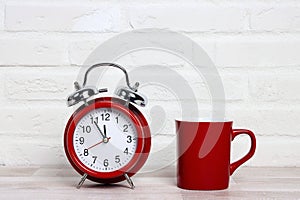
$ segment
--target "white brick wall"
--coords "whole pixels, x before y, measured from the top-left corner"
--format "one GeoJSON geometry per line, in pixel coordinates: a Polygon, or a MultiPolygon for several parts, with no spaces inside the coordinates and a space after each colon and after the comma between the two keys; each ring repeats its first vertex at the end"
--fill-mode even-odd
{"type": "Polygon", "coordinates": [[[299,14],[300,10],[299,5],[296,6],[292,5],[282,5],[278,6],[274,5],[261,5],[263,6],[255,7],[257,6],[252,6],[251,11],[251,18],[250,16],[251,24],[251,28],[257,31],[285,32],[298,31],[299,31],[300,25],[300,21],[299,14]]]}
{"type": "Polygon", "coordinates": [[[134,28],[146,28],[150,27],[167,28],[171,28],[174,30],[186,32],[199,32],[210,31],[227,32],[234,31],[238,32],[239,30],[243,29],[245,17],[246,12],[243,7],[232,5],[221,5],[223,6],[209,4],[195,3],[189,2],[191,3],[179,4],[172,4],[168,3],[151,5],[134,5],[128,6],[127,10],[128,14],[128,23],[134,28]]]}
{"type": "Polygon", "coordinates": [[[36,39],[36,36],[32,35],[33,36],[27,35],[26,37],[15,35],[9,36],[11,35],[6,35],[0,39],[0,49],[1,53],[0,58],[1,65],[5,66],[10,65],[14,65],[21,66],[26,65],[30,66],[67,65],[69,64],[67,52],[68,45],[63,40],[59,39],[50,39],[46,38],[36,39]]]}
{"type": "MultiPolygon", "coordinates": [[[[258,142],[256,156],[246,164],[256,166],[300,166],[300,126],[298,122],[300,118],[300,53],[300,2],[292,0],[281,1],[269,0],[264,1],[256,0],[246,2],[241,0],[225,1],[206,0],[198,1],[145,1],[90,1],[78,0],[74,1],[2,0],[0,5],[0,139],[2,146],[0,150],[0,165],[67,165],[62,146],[62,137],[65,123],[74,109],[66,107],[65,100],[66,96],[73,91],[72,84],[77,76],[80,66],[96,46],[121,32],[142,28],[161,28],[181,32],[201,45],[217,66],[224,85],[226,97],[226,116],[234,121],[235,127],[252,129],[256,134],[258,142]]],[[[145,84],[141,89],[150,99],[149,107],[143,110],[150,122],[163,124],[161,128],[153,126],[153,152],[145,169],[153,169],[171,163],[175,156],[175,149],[166,149],[166,157],[160,159],[156,152],[168,145],[164,141],[174,141],[174,118],[180,116],[180,107],[173,94],[167,89],[145,84]],[[165,115],[156,119],[150,113],[150,109],[159,106],[164,107],[165,115]]],[[[210,95],[202,79],[198,77],[190,66],[182,60],[166,53],[150,51],[132,53],[116,61],[128,67],[151,64],[159,64],[166,65],[185,76],[196,93],[199,106],[199,116],[206,117],[211,113],[210,95]]],[[[247,149],[248,141],[246,137],[240,137],[241,142],[233,141],[233,159],[240,157],[247,149]]],[[[113,87],[115,83],[111,78],[122,78],[120,74],[112,75],[115,71],[111,71],[103,80],[102,84],[113,87]]],[[[154,70],[153,75],[158,74],[165,76],[154,70]]]]}
{"type": "Polygon", "coordinates": [[[215,64],[219,66],[234,67],[252,66],[253,67],[273,67],[294,66],[298,66],[300,59],[297,53],[300,51],[300,38],[298,35],[298,33],[294,34],[289,33],[285,34],[275,34],[273,35],[269,33],[267,34],[263,33],[261,34],[257,34],[242,36],[231,36],[223,37],[219,39],[216,45],[216,59],[215,64]]]}
{"type": "Polygon", "coordinates": [[[25,4],[16,3],[12,4],[8,3],[6,6],[6,17],[5,26],[8,31],[32,31],[77,32],[113,32],[120,31],[121,25],[121,18],[119,6],[113,5],[85,6],[84,2],[78,5],[62,4],[35,4],[37,3],[29,4],[25,4]]]}

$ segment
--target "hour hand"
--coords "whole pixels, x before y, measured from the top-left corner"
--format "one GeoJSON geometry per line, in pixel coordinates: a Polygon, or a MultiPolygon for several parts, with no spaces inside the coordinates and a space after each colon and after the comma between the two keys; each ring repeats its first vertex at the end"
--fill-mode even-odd
{"type": "Polygon", "coordinates": [[[103,133],[96,122],[93,123],[96,125],[96,126],[101,135],[102,135],[103,139],[106,138],[106,134],[103,134],[103,133]]]}

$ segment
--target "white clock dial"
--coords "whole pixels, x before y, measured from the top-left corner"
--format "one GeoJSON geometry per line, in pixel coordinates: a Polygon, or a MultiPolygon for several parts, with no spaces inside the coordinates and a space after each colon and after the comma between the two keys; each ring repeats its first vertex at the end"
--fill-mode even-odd
{"type": "Polygon", "coordinates": [[[99,108],[87,113],[77,124],[74,132],[73,141],[75,153],[81,162],[87,167],[98,172],[110,172],[118,170],[127,165],[134,155],[136,150],[138,139],[137,131],[134,123],[131,118],[118,109],[110,108],[99,108]]]}

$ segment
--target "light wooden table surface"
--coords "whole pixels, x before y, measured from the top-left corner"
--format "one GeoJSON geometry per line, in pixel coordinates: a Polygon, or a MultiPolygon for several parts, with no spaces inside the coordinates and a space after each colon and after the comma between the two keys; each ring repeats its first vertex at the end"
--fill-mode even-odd
{"type": "Polygon", "coordinates": [[[75,188],[80,178],[71,168],[61,167],[52,167],[42,168],[38,167],[16,168],[0,167],[0,200],[19,199],[44,199],[65,199],[127,199],[154,199],[158,200],[165,199],[262,199],[300,199],[300,168],[250,168],[246,167],[238,169],[231,178],[229,189],[220,191],[190,191],[177,188],[174,167],[169,168],[152,173],[137,175],[133,177],[134,182],[137,187],[133,190],[129,189],[127,183],[123,182],[110,186],[106,186],[86,181],[80,190],[75,188]]]}

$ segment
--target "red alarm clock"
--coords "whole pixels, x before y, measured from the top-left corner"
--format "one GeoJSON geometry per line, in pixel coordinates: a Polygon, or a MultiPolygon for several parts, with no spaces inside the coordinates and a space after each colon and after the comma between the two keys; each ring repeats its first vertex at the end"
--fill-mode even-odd
{"type": "Polygon", "coordinates": [[[144,164],[147,160],[151,145],[151,138],[149,126],[145,118],[135,105],[144,107],[147,102],[146,98],[137,92],[138,82],[134,86],[130,86],[128,75],[125,69],[119,65],[112,63],[100,63],[92,66],[87,70],[82,87],[76,82],[74,84],[77,91],[69,96],[67,102],[69,107],[81,102],[82,104],[71,116],[66,126],[64,134],[64,147],[67,158],[73,167],[82,177],[76,188],[80,188],[86,179],[101,183],[114,183],[126,180],[133,189],[134,185],[130,177],[134,175],[144,164]],[[119,68],[125,73],[126,81],[128,87],[119,88],[116,92],[117,97],[103,97],[92,99],[92,97],[100,93],[107,92],[107,89],[98,89],[86,86],[87,78],[88,73],[93,69],[102,66],[107,66],[119,68]]]}

